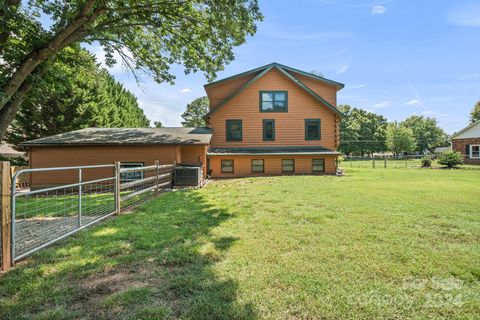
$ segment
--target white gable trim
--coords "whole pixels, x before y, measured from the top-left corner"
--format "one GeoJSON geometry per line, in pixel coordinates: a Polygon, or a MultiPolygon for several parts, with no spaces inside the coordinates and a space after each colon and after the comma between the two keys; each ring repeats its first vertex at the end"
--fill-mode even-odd
{"type": "Polygon", "coordinates": [[[451,136],[451,139],[455,139],[476,138],[480,138],[480,120],[468,126],[456,133],[451,136]]]}

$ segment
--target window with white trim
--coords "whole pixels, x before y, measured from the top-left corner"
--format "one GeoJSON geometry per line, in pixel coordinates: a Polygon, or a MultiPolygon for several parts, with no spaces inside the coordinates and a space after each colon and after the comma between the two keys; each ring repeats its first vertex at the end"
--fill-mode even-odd
{"type": "Polygon", "coordinates": [[[470,145],[470,158],[475,159],[480,159],[480,145],[470,145]]]}

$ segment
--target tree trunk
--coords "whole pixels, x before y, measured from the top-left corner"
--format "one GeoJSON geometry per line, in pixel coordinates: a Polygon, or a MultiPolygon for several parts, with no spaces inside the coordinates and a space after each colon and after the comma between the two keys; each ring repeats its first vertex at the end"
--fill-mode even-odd
{"type": "Polygon", "coordinates": [[[3,141],[5,135],[8,128],[10,124],[14,119],[19,108],[25,98],[27,94],[33,86],[32,82],[28,81],[23,83],[17,92],[15,96],[0,112],[0,141],[3,141]]]}

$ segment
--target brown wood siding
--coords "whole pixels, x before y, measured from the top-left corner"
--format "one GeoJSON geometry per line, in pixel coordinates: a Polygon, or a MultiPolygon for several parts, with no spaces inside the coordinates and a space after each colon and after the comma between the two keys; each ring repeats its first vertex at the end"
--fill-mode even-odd
{"type": "MultiPolygon", "coordinates": [[[[155,160],[159,160],[160,164],[171,164],[183,156],[187,159],[197,159],[202,156],[205,146],[201,145],[190,146],[186,146],[186,151],[182,153],[183,146],[169,145],[151,145],[147,146],[78,146],[48,147],[32,147],[30,151],[30,167],[35,168],[75,166],[109,164],[119,161],[124,162],[142,162],[146,166],[153,165],[155,160]]],[[[31,179],[31,183],[33,187],[37,186],[63,184],[75,182],[78,180],[78,172],[74,170],[70,171],[63,171],[43,173],[33,173],[31,179]]],[[[113,170],[108,168],[106,169],[85,169],[83,176],[85,181],[111,176],[113,170]]]]}
{"type": "Polygon", "coordinates": [[[208,95],[210,105],[210,109],[213,109],[219,104],[227,98],[234,92],[243,86],[247,82],[254,78],[259,72],[251,74],[241,77],[237,78],[212,86],[206,87],[207,97],[208,95]]]}
{"type": "Polygon", "coordinates": [[[336,156],[307,156],[301,155],[303,156],[210,156],[210,168],[212,177],[223,177],[221,178],[248,176],[265,175],[278,175],[283,174],[282,169],[282,159],[295,159],[295,174],[313,174],[312,169],[312,159],[325,159],[325,170],[324,174],[334,174],[336,169],[336,156]],[[251,168],[251,161],[254,159],[264,159],[264,173],[252,173],[251,168]],[[221,173],[221,159],[226,160],[234,160],[234,173],[221,173]]]}
{"type": "Polygon", "coordinates": [[[217,111],[211,115],[210,124],[213,131],[211,146],[243,147],[248,146],[322,146],[335,149],[337,142],[337,118],[335,113],[312,97],[278,70],[273,69],[217,111]],[[288,112],[259,112],[259,94],[260,90],[288,90],[288,112]],[[243,119],[243,142],[226,142],[226,119],[243,119]],[[304,121],[310,118],[321,118],[321,140],[305,140],[304,121]],[[275,141],[263,141],[263,119],[275,119],[275,141]]]}
{"type": "Polygon", "coordinates": [[[332,85],[327,85],[323,82],[319,81],[295,72],[289,72],[305,85],[335,107],[337,104],[337,88],[332,85]]]}
{"type": "Polygon", "coordinates": [[[181,146],[181,159],[182,159],[181,163],[195,165],[200,163],[204,163],[204,146],[202,145],[184,145],[186,146],[181,146]]]}

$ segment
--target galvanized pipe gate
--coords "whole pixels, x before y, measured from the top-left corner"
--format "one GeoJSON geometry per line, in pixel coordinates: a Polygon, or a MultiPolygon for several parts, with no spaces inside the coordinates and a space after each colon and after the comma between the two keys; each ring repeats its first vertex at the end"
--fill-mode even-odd
{"type": "MultiPolygon", "coordinates": [[[[123,168],[120,162],[113,164],[85,166],[25,169],[16,172],[11,179],[11,190],[2,189],[2,200],[7,191],[11,197],[9,209],[2,201],[2,230],[0,235],[1,243],[1,257],[3,270],[7,269],[17,261],[28,256],[37,251],[104,219],[118,213],[123,209],[132,207],[156,196],[163,190],[167,189],[173,185],[173,175],[175,164],[169,165],[160,165],[157,160],[153,166],[123,168]],[[15,182],[21,175],[44,174],[54,175],[66,171],[76,171],[78,175],[77,182],[35,189],[23,190],[18,190],[15,182]],[[100,170],[107,172],[110,168],[112,172],[105,177],[95,179],[86,179],[84,174],[90,170],[100,170]],[[5,254],[9,255],[10,260],[5,258],[5,254]],[[7,225],[9,220],[11,226],[7,225]]],[[[3,170],[3,176],[7,171],[3,170]]]]}

